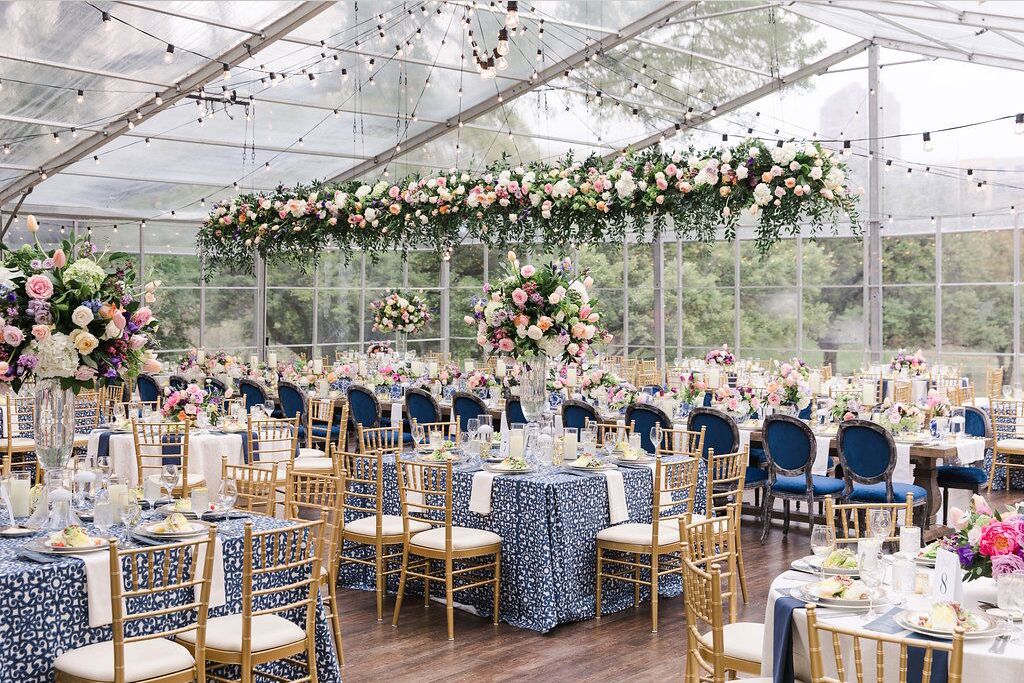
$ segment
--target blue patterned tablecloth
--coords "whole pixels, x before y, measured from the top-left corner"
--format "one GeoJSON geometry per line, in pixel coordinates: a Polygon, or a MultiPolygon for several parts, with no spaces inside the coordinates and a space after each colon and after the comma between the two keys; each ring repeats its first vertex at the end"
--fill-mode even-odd
{"type": "MultiPolygon", "coordinates": [[[[586,473],[582,476],[551,468],[545,473],[496,477],[492,486],[492,514],[483,516],[468,510],[473,474],[479,463],[457,469],[454,478],[454,524],[489,530],[503,537],[500,598],[500,619],[514,626],[544,632],[562,624],[595,617],[596,538],[598,531],[610,526],[606,478],[601,473],[586,473]]],[[[630,522],[651,522],[653,476],[650,468],[621,468],[630,522]]],[[[633,605],[633,589],[630,584],[606,580],[603,595],[603,614],[621,610],[633,605]]],[[[373,568],[348,563],[340,568],[339,585],[374,591],[373,568]]],[[[458,592],[455,600],[487,618],[492,614],[492,594],[489,586],[458,592]]],[[[384,471],[384,513],[400,514],[394,456],[386,456],[384,471]]],[[[676,574],[661,579],[659,594],[670,597],[681,595],[681,582],[676,574]]],[[[704,511],[702,486],[696,494],[696,511],[704,511]]],[[[443,600],[443,582],[432,582],[432,591],[443,600]]],[[[398,575],[389,577],[388,591],[397,592],[398,575]]],[[[411,580],[406,590],[410,593],[421,590],[421,582],[411,580]]]]}
{"type": "MultiPolygon", "coordinates": [[[[0,680],[33,683],[54,680],[53,661],[65,651],[112,638],[111,627],[92,628],[88,627],[88,611],[84,568],[80,560],[68,558],[56,563],[39,563],[19,558],[18,553],[26,539],[2,539],[0,545],[0,680]]],[[[226,605],[210,610],[210,617],[241,612],[241,604],[244,519],[218,522],[219,534],[223,540],[226,605]]],[[[316,625],[317,668],[320,681],[338,683],[341,677],[328,623],[321,605],[318,611],[316,625]]],[[[256,531],[287,526],[287,522],[257,515],[251,517],[256,531]]],[[[276,673],[294,677],[297,672],[286,665],[272,667],[276,673]]],[[[119,524],[108,533],[124,540],[126,530],[119,524]]],[[[302,626],[303,622],[299,615],[288,615],[302,626]]],[[[282,576],[275,574],[278,581],[285,581],[282,576]]],[[[98,533],[95,528],[90,528],[90,533],[98,533]]]]}

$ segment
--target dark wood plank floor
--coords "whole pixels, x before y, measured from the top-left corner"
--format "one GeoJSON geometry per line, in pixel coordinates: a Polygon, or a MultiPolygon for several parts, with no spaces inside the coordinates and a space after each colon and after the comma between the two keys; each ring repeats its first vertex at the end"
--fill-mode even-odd
{"type": "MultiPolygon", "coordinates": [[[[385,605],[385,623],[376,623],[374,596],[369,591],[343,590],[340,594],[343,638],[346,660],[342,673],[346,683],[380,682],[487,681],[543,680],[550,683],[592,681],[658,681],[683,680],[686,647],[682,598],[661,599],[659,633],[651,634],[649,603],[595,620],[562,625],[545,635],[501,624],[495,627],[490,621],[455,610],[455,642],[446,641],[444,606],[436,602],[425,608],[419,599],[406,600],[398,629],[389,624],[395,598],[388,596],[385,605]]],[[[794,522],[787,539],[777,525],[764,546],[759,543],[759,526],[753,518],[744,518],[743,538],[750,602],[740,606],[740,620],[763,622],[769,583],[795,558],[809,553],[807,526],[794,522]]],[[[1021,500],[1024,492],[995,493],[989,498],[993,504],[1021,500]]],[[[964,506],[968,496],[963,492],[952,492],[952,505],[964,506]]]]}

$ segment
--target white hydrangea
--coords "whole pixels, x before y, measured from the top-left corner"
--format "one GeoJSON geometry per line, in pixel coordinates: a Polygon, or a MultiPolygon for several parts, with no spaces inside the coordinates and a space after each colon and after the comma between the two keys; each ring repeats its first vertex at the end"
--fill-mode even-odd
{"type": "Polygon", "coordinates": [[[566,179],[563,178],[553,185],[552,194],[555,197],[563,197],[568,196],[572,187],[571,183],[566,179]]]}
{"type": "Polygon", "coordinates": [[[791,143],[786,143],[781,147],[773,147],[770,152],[773,162],[780,165],[787,165],[794,160],[797,152],[796,146],[791,143]]]}
{"type": "Polygon", "coordinates": [[[820,166],[815,166],[810,169],[809,175],[811,179],[817,180],[821,179],[822,175],[822,170],[820,166]]]}
{"type": "Polygon", "coordinates": [[[39,360],[33,372],[38,378],[70,377],[74,376],[78,363],[79,354],[67,335],[59,332],[54,332],[42,342],[32,341],[28,348],[28,352],[34,354],[39,360]]]}
{"type": "Polygon", "coordinates": [[[366,185],[362,185],[357,189],[355,194],[356,198],[360,200],[364,198],[372,192],[370,187],[366,185]]]}
{"type": "Polygon", "coordinates": [[[842,170],[837,167],[832,167],[828,172],[825,179],[826,186],[833,189],[840,187],[845,180],[845,176],[842,170]]]}
{"type": "Polygon", "coordinates": [[[749,172],[748,168],[746,164],[742,164],[737,167],[735,172],[738,180],[743,180],[747,178],[749,172]]]}
{"type": "Polygon", "coordinates": [[[754,198],[756,203],[760,206],[764,206],[772,201],[772,195],[770,187],[764,183],[759,183],[754,190],[754,198]]]}
{"type": "Polygon", "coordinates": [[[622,172],[615,184],[615,188],[620,198],[625,199],[630,198],[636,189],[636,184],[630,171],[627,170],[622,172]]]}

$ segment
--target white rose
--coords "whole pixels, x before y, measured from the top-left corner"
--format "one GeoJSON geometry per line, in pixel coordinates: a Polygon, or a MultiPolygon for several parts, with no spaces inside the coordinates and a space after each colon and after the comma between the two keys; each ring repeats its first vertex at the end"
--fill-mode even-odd
{"type": "Polygon", "coordinates": [[[80,305],[72,312],[72,321],[76,325],[83,328],[87,326],[94,319],[94,315],[90,309],[84,305],[80,305]]]}
{"type": "Polygon", "coordinates": [[[372,192],[370,187],[366,185],[361,185],[356,191],[355,196],[360,200],[364,198],[372,192]]]}
{"type": "Polygon", "coordinates": [[[744,164],[742,164],[736,168],[736,175],[737,179],[742,180],[747,178],[749,172],[748,167],[744,164]]]}
{"type": "Polygon", "coordinates": [[[631,197],[636,188],[636,184],[633,179],[631,173],[628,171],[623,171],[614,186],[620,198],[625,199],[631,197]]]}
{"type": "Polygon", "coordinates": [[[819,180],[822,176],[822,170],[820,166],[814,166],[809,173],[810,178],[815,180],[819,180]]]}
{"type": "Polygon", "coordinates": [[[761,206],[768,204],[772,199],[770,187],[764,183],[759,183],[754,190],[754,198],[756,203],[761,206]]]}
{"type": "Polygon", "coordinates": [[[795,171],[799,169],[800,168],[800,164],[796,161],[792,161],[789,165],[789,169],[793,171],[795,171]]]}
{"type": "Polygon", "coordinates": [[[371,222],[375,220],[377,215],[377,210],[373,208],[367,208],[364,212],[364,218],[367,222],[371,222]]]}
{"type": "Polygon", "coordinates": [[[121,336],[121,331],[113,321],[109,321],[106,326],[102,338],[105,339],[113,339],[121,336]]]}
{"type": "Polygon", "coordinates": [[[530,325],[527,331],[527,335],[530,339],[537,340],[541,339],[543,336],[543,331],[536,325],[530,325]]]}

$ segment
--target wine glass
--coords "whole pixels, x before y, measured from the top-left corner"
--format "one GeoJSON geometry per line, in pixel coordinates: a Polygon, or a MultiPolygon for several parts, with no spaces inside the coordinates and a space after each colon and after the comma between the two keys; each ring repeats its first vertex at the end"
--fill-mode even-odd
{"type": "Polygon", "coordinates": [[[424,438],[424,426],[418,423],[414,423],[412,430],[412,434],[414,441],[416,449],[418,450],[424,438]]]}
{"type": "Polygon", "coordinates": [[[231,478],[227,478],[222,481],[218,494],[218,500],[219,508],[222,513],[227,514],[234,506],[237,500],[238,496],[237,484],[235,480],[231,478]]]}
{"type": "Polygon", "coordinates": [[[167,490],[167,497],[169,501],[173,502],[173,490],[178,481],[178,466],[173,464],[164,464],[161,469],[160,480],[163,488],[167,490]]]}
{"type": "Polygon", "coordinates": [[[275,402],[271,399],[267,399],[263,404],[267,419],[269,419],[272,417],[275,407],[275,402]]]}
{"type": "Polygon", "coordinates": [[[656,454],[662,442],[662,429],[660,423],[656,423],[650,428],[649,436],[654,452],[656,454]]]}
{"type": "Polygon", "coordinates": [[[466,429],[462,432],[460,432],[460,444],[462,444],[464,448],[472,443],[474,445],[478,443],[478,434],[480,426],[479,418],[471,418],[467,420],[466,429]],[[462,439],[464,433],[465,435],[465,440],[462,439]]]}
{"type": "Polygon", "coordinates": [[[118,512],[122,521],[127,529],[133,529],[141,521],[142,513],[141,507],[139,503],[133,495],[129,495],[123,500],[119,506],[118,512]]]}
{"type": "Polygon", "coordinates": [[[96,487],[105,487],[108,483],[111,472],[111,462],[109,456],[96,456],[94,463],[94,470],[96,473],[96,487]]]}
{"type": "MultiPolygon", "coordinates": [[[[1011,583],[1010,598],[1009,604],[1011,608],[1011,617],[1015,620],[1020,621],[1024,619],[1024,573],[1019,572],[1015,572],[1009,575],[1011,583]]],[[[1016,631],[1012,639],[1015,644],[1019,644],[1024,643],[1024,620],[1021,626],[1016,631]]]]}
{"type": "Polygon", "coordinates": [[[889,509],[872,509],[869,514],[869,528],[871,537],[877,540],[880,547],[890,533],[892,522],[892,515],[889,509]]]}
{"type": "Polygon", "coordinates": [[[868,589],[869,609],[865,616],[867,620],[875,619],[879,613],[875,610],[874,601],[877,589],[883,581],[885,573],[885,566],[882,562],[878,550],[872,545],[860,553],[858,557],[858,563],[860,579],[868,589]]]}
{"type": "Polygon", "coordinates": [[[835,544],[835,536],[833,528],[827,525],[821,524],[815,524],[811,533],[810,542],[812,551],[815,557],[819,559],[819,567],[820,579],[824,581],[824,561],[833,551],[835,544]]]}

